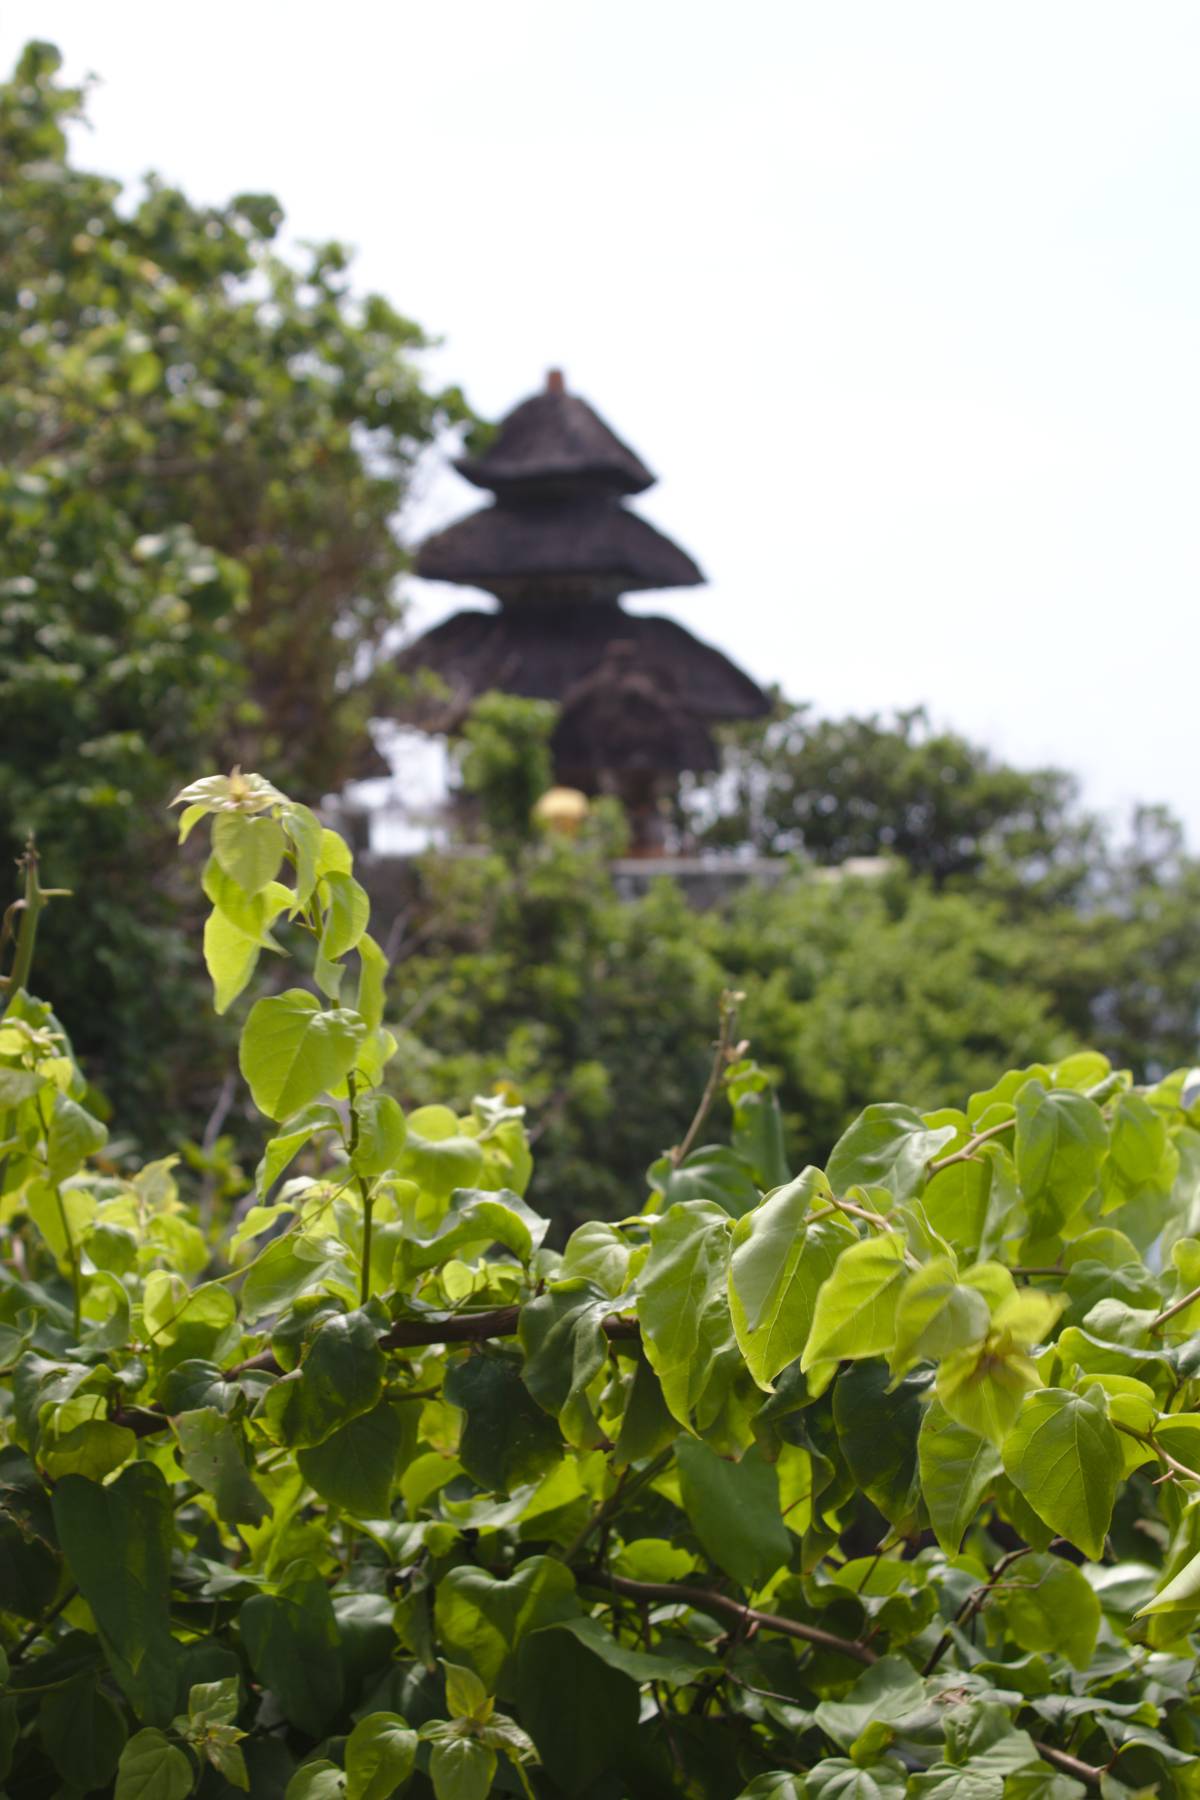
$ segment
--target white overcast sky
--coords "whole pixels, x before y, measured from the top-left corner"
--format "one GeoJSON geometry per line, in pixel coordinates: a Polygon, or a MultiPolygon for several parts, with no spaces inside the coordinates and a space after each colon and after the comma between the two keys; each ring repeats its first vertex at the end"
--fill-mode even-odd
{"type": "MultiPolygon", "coordinates": [[[[759,676],[833,714],[926,702],[936,716],[1021,761],[1051,760],[1081,773],[1090,800],[1119,816],[1134,798],[1169,801],[1200,843],[1196,612],[1200,558],[1200,7],[1192,0],[382,0],[212,0],[197,10],[135,0],[7,0],[0,11],[4,62],[33,34],[59,42],[71,73],[101,76],[80,156],[128,179],[152,166],[207,201],[252,188],[278,193],[295,237],[337,237],[358,247],[357,275],[445,340],[428,367],[494,416],[536,388],[555,364],[663,478],[638,505],[699,559],[711,585],[653,599],[759,676]]],[[[474,492],[450,476],[428,486],[420,523],[467,508],[474,492]]],[[[461,597],[426,589],[419,617],[438,617],[461,597]]]]}

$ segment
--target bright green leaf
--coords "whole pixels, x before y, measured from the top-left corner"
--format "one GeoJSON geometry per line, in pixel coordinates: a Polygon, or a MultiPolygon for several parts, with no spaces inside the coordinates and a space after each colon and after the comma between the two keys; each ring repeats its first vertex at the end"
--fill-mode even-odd
{"type": "Polygon", "coordinates": [[[282,1121],[337,1085],[353,1066],[359,1044],[366,1032],[360,1016],[345,1009],[321,1010],[315,997],[298,988],[258,1000],[250,1011],[242,1038],[238,1062],[258,1108],[269,1117],[282,1121]]]}
{"type": "Polygon", "coordinates": [[[1002,1447],[1005,1470],[1033,1509],[1051,1528],[1096,1561],[1102,1557],[1121,1468],[1120,1443],[1106,1413],[1103,1393],[1093,1387],[1081,1396],[1060,1388],[1046,1388],[1029,1395],[1002,1447]]]}

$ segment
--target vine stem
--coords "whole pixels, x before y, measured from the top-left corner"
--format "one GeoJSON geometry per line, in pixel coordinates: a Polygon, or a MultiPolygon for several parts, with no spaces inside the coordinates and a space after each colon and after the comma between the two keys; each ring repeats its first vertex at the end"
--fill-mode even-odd
{"type": "MultiPolygon", "coordinates": [[[[360,1304],[365,1306],[370,1297],[373,1197],[368,1183],[362,1175],[356,1175],[355,1180],[363,1208],[363,1238],[360,1295],[360,1304]]],[[[347,1148],[352,1163],[359,1144],[359,1121],[356,1109],[357,1084],[353,1070],[347,1076],[350,1113],[350,1128],[347,1148]]]]}
{"type": "Polygon", "coordinates": [[[6,1011],[10,1010],[19,991],[27,989],[32,967],[39,918],[47,900],[57,897],[70,897],[70,889],[42,889],[39,877],[39,860],[34,840],[30,835],[19,863],[24,870],[24,895],[7,910],[0,928],[0,949],[12,933],[14,916],[20,913],[12,964],[8,975],[0,978],[0,987],[9,995],[6,1011]]]}
{"type": "Polygon", "coordinates": [[[796,1638],[839,1653],[867,1667],[879,1661],[877,1654],[864,1644],[844,1638],[804,1622],[760,1611],[712,1590],[683,1584],[643,1582],[611,1574],[605,1569],[583,1568],[575,1571],[578,1578],[596,1587],[639,1601],[686,1605],[734,1620],[744,1628],[752,1625],[796,1638]]]}
{"type": "Polygon", "coordinates": [[[1165,1466],[1169,1474],[1194,1484],[1200,1478],[1197,1471],[1180,1462],[1159,1445],[1152,1434],[1139,1432],[1133,1428],[1114,1420],[1115,1429],[1152,1450],[1165,1466]]]}
{"type": "Polygon", "coordinates": [[[1011,1129],[1015,1126],[1016,1121],[1015,1116],[992,1126],[976,1134],[958,1150],[943,1157],[932,1161],[927,1165],[930,1176],[959,1162],[973,1160],[975,1151],[991,1138],[1011,1129]]]}
{"type": "Polygon", "coordinates": [[[76,1340],[80,1337],[82,1320],[82,1277],[79,1256],[75,1243],[61,1187],[56,1183],[54,1189],[57,1207],[67,1247],[67,1257],[70,1269],[73,1299],[73,1321],[76,1340]]]}
{"type": "MultiPolygon", "coordinates": [[[[1023,1557],[1030,1554],[1030,1546],[1021,1546],[1001,1558],[990,1573],[986,1581],[974,1589],[960,1607],[954,1618],[953,1625],[957,1627],[965,1627],[982,1608],[997,1583],[1010,1566],[1023,1557]]],[[[930,1676],[953,1641],[952,1628],[947,1628],[927,1660],[921,1671],[923,1677],[930,1676]]]]}
{"type": "Polygon", "coordinates": [[[1032,1740],[1039,1756],[1061,1772],[1073,1777],[1093,1788],[1099,1789],[1104,1770],[1089,1764],[1064,1751],[1038,1740],[1032,1740]]]}
{"type": "Polygon", "coordinates": [[[645,1468],[632,1475],[627,1468],[619,1481],[616,1490],[595,1509],[576,1537],[562,1553],[562,1560],[569,1564],[579,1555],[590,1538],[596,1531],[606,1527],[626,1503],[653,1480],[668,1464],[674,1452],[671,1447],[656,1456],[645,1468]]]}
{"type": "Polygon", "coordinates": [[[721,1080],[734,1048],[734,1034],[738,1007],[745,996],[737,991],[725,990],[720,997],[720,1028],[713,1061],[705,1087],[695,1114],[682,1140],[670,1153],[669,1159],[673,1168],[677,1168],[693,1147],[719,1089],[721,1080]]]}
{"type": "Polygon", "coordinates": [[[45,1630],[65,1609],[78,1594],[78,1588],[72,1584],[59,1598],[40,1619],[30,1626],[18,1641],[9,1657],[10,1663],[15,1664],[23,1660],[27,1652],[45,1630]]]}
{"type": "MultiPolygon", "coordinates": [[[[66,1246],[66,1256],[69,1267],[72,1291],[74,1332],[77,1340],[80,1336],[82,1317],[82,1275],[79,1253],[75,1242],[60,1183],[52,1182],[53,1191],[66,1246]]],[[[47,1117],[41,1094],[37,1098],[37,1104],[48,1145],[52,1121],[47,1117]]]]}
{"type": "Polygon", "coordinates": [[[1156,1316],[1151,1322],[1147,1329],[1153,1332],[1161,1330],[1168,1322],[1200,1299],[1200,1287],[1196,1287],[1156,1316]]]}

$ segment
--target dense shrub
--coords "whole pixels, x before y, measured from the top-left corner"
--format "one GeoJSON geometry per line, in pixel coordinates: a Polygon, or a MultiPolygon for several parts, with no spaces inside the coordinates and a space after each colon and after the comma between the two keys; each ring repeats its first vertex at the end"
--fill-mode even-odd
{"type": "Polygon", "coordinates": [[[397,1045],[382,1016],[385,968],[345,844],[258,777],[233,774],[187,790],[184,830],[212,821],[205,953],[219,1007],[232,1007],[282,928],[307,946],[298,984],[256,999],[241,1028],[239,1070],[268,1126],[253,1204],[233,1230],[207,1235],[181,1200],[170,1158],[135,1172],[114,1168],[60,1023],[28,990],[39,884],[32,870],[0,1032],[0,1644],[0,1764],[8,1795],[351,1797],[421,1796],[812,1796],[814,1800],[1059,1800],[1198,1792],[1200,1557],[1200,1120],[1195,1079],[1181,1072],[1143,1089],[1094,1053],[1009,1070],[952,1109],[871,1104],[820,1167],[795,1167],[766,1079],[737,1041],[736,997],[721,997],[718,1048],[689,1128],[618,1222],[581,1224],[559,1254],[524,1196],[531,1168],[522,1113],[502,1096],[404,1114],[382,1084],[397,1045]],[[705,1141],[718,1092],[732,1105],[732,1144],[705,1141]]]}

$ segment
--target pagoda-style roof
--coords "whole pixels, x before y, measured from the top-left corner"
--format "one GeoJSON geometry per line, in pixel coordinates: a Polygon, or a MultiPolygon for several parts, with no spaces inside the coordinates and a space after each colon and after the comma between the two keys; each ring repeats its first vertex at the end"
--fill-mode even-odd
{"type": "Polygon", "coordinates": [[[490,448],[481,457],[460,459],[455,465],[461,474],[475,485],[512,499],[544,498],[566,489],[577,495],[632,495],[652,486],[655,478],[634,451],[624,443],[581,396],[568,393],[560,371],[550,371],[544,391],[521,403],[504,419],[490,448]]]}
{"type": "Polygon", "coordinates": [[[703,642],[668,617],[627,615],[618,605],[591,605],[578,609],[564,630],[559,608],[550,614],[532,607],[505,608],[497,612],[462,610],[434,627],[398,656],[396,668],[407,675],[425,669],[439,676],[451,693],[449,705],[436,707],[427,722],[431,730],[452,728],[473,699],[492,689],[559,702],[602,662],[614,644],[632,644],[637,663],[665,687],[681,695],[690,711],[706,723],[762,717],[768,706],[761,689],[719,650],[703,642]]]}
{"type": "Polygon", "coordinates": [[[499,610],[459,611],[407,647],[395,661],[406,676],[429,670],[450,690],[446,700],[413,699],[407,716],[430,731],[455,731],[475,699],[491,689],[553,701],[562,708],[552,749],[560,777],[590,792],[610,791],[613,782],[631,807],[654,807],[682,771],[716,767],[713,725],[764,716],[769,704],[762,690],[727,657],[668,618],[630,616],[619,603],[624,593],[698,585],[704,579],[691,556],[623,504],[623,497],[644,490],[654,480],[647,468],[583,400],[566,392],[561,375],[552,371],[544,392],[522,403],[503,421],[489,451],[457,465],[468,480],[494,493],[495,501],[430,537],[417,551],[416,572],[426,578],[481,589],[500,600],[499,610]]]}
{"type": "Polygon", "coordinates": [[[418,553],[415,570],[424,578],[479,587],[506,600],[538,598],[548,583],[583,598],[614,598],[624,592],[696,585],[705,579],[691,557],[643,519],[610,501],[565,500],[560,503],[516,506],[502,503],[476,511],[426,540],[418,553]]]}
{"type": "Polygon", "coordinates": [[[662,663],[647,664],[636,641],[613,640],[600,662],[567,692],[551,743],[556,768],[564,778],[588,788],[608,778],[636,775],[678,775],[684,771],[707,772],[720,766],[712,732],[679,691],[675,678],[662,663]]]}

